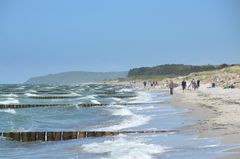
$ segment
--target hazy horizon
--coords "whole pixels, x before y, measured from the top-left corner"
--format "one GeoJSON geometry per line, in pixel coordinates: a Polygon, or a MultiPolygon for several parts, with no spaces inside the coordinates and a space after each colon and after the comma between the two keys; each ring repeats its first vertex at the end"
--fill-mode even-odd
{"type": "MultiPolygon", "coordinates": [[[[51,75],[53,75],[65,73],[79,72],[94,73],[107,73],[122,72],[127,72],[131,69],[136,68],[140,68],[138,67],[132,67],[134,68],[129,68],[129,70],[123,71],[113,71],[115,70],[111,71],[90,71],[78,70],[66,71],[60,72],[48,73],[40,75],[33,76],[28,78],[24,81],[16,83],[0,83],[1,84],[23,84],[30,79],[38,77],[46,76],[51,75]]],[[[157,66],[159,65],[155,65],[151,66],[139,66],[142,67],[152,67],[157,66]]],[[[220,64],[214,64],[217,65],[226,64],[226,63],[222,63],[220,64]]],[[[235,63],[237,64],[232,64],[234,65],[240,65],[239,63],[235,63]]],[[[213,65],[211,64],[201,64],[204,65],[213,65]]],[[[190,64],[183,64],[186,65],[192,65],[190,64]]],[[[232,65],[228,63],[227,63],[228,65],[232,65]]],[[[164,65],[166,64],[162,64],[160,65],[164,65]]],[[[199,66],[201,66],[200,64],[199,66]]]]}
{"type": "Polygon", "coordinates": [[[155,0],[151,1],[138,0],[128,1],[112,1],[108,0],[100,1],[54,0],[50,1],[44,0],[38,0],[34,1],[26,0],[22,1],[6,0],[1,0],[0,5],[0,75],[1,73],[0,83],[22,83],[32,77],[71,71],[111,72],[112,71],[127,71],[131,68],[153,66],[164,64],[181,64],[204,65],[211,64],[213,65],[226,63],[229,64],[236,64],[240,63],[240,9],[240,2],[236,0],[225,0],[219,1],[215,0],[189,1],[191,0],[175,1],[159,1],[155,0]]]}

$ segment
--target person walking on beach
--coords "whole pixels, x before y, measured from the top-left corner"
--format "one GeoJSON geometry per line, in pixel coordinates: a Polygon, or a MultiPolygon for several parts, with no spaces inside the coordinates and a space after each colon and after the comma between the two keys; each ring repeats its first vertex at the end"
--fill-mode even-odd
{"type": "Polygon", "coordinates": [[[182,87],[183,93],[186,88],[186,84],[187,85],[185,80],[183,80],[182,83],[182,87]]]}
{"type": "Polygon", "coordinates": [[[146,81],[143,82],[144,86],[145,88],[147,84],[147,82],[146,81]]]}
{"type": "Polygon", "coordinates": [[[174,85],[173,81],[171,80],[169,84],[170,91],[170,95],[173,95],[173,91],[174,85]]]}
{"type": "Polygon", "coordinates": [[[201,87],[200,86],[200,80],[198,78],[197,83],[197,88],[201,87]]]}
{"type": "Polygon", "coordinates": [[[196,79],[192,79],[191,83],[190,83],[189,87],[192,86],[192,89],[195,90],[196,90],[197,86],[197,84],[195,80],[196,79]]]}

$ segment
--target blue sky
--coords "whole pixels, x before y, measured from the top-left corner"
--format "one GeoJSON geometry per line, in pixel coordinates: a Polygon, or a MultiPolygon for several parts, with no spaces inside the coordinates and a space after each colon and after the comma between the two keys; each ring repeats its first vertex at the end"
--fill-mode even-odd
{"type": "Polygon", "coordinates": [[[163,1],[159,0],[121,0],[117,1],[109,0],[89,0],[85,1],[77,0],[0,0],[0,83],[17,83],[26,81],[30,77],[66,71],[126,71],[133,67],[148,66],[153,66],[166,63],[203,64],[240,63],[240,1],[236,0],[167,0],[163,1]]]}

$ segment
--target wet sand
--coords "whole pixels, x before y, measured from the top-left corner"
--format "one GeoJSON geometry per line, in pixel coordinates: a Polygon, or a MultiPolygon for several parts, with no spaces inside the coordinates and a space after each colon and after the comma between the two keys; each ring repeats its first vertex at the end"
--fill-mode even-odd
{"type": "MultiPolygon", "coordinates": [[[[197,120],[196,124],[192,125],[188,128],[183,128],[183,133],[193,133],[199,135],[199,137],[209,137],[218,138],[224,144],[240,144],[240,89],[234,88],[236,89],[224,89],[220,87],[213,88],[209,88],[210,84],[201,85],[201,87],[197,90],[187,90],[183,93],[180,87],[179,87],[174,90],[174,94],[175,98],[170,103],[175,106],[184,108],[188,110],[186,114],[190,115],[192,117],[197,120]]],[[[239,154],[231,155],[223,158],[225,159],[240,158],[240,153],[239,154]]],[[[235,152],[240,152],[240,150],[240,149],[229,150],[235,152]]]]}

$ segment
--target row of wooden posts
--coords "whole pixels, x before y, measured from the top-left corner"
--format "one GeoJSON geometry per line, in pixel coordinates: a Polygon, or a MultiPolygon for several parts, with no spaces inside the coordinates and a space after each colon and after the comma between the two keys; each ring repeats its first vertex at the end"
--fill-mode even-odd
{"type": "Polygon", "coordinates": [[[150,131],[82,131],[62,132],[0,132],[0,136],[5,137],[8,139],[16,141],[24,142],[43,141],[58,141],[76,139],[87,138],[91,137],[95,137],[112,136],[122,134],[134,134],[157,133],[163,133],[176,132],[176,130],[157,130],[153,131],[149,130],[150,131]]]}
{"type": "MultiPolygon", "coordinates": [[[[11,109],[23,108],[27,108],[44,107],[54,107],[71,106],[88,107],[103,106],[118,105],[125,106],[129,105],[133,105],[138,104],[136,103],[117,103],[107,104],[101,103],[103,104],[96,104],[92,103],[90,104],[76,104],[78,105],[70,104],[0,104],[0,109],[6,109],[10,108],[11,109]]],[[[137,103],[139,104],[141,104],[141,103],[137,103]]]]}
{"type": "MultiPolygon", "coordinates": [[[[38,99],[57,99],[72,98],[77,98],[80,96],[29,96],[29,98],[38,99]]],[[[117,95],[109,96],[101,95],[97,97],[104,98],[122,98],[120,99],[127,98],[131,98],[136,96],[127,96],[117,95]]]]}
{"type": "MultiPolygon", "coordinates": [[[[156,131],[104,131],[83,131],[61,132],[0,132],[0,136],[5,137],[11,140],[23,142],[44,141],[58,141],[65,140],[78,139],[92,137],[96,137],[111,136],[121,134],[131,134],[152,133],[158,133],[177,132],[172,130],[171,131],[167,130],[158,130],[156,131]]],[[[9,109],[24,108],[45,107],[66,106],[71,106],[74,104],[10,104],[6,105],[4,104],[0,104],[0,109],[6,109],[11,108],[9,109]]],[[[115,103],[113,104],[79,104],[76,106],[83,107],[105,106],[112,105],[120,105],[124,106],[129,105],[144,104],[142,103],[115,103]]],[[[42,99],[48,99],[67,98],[71,98],[73,97],[65,96],[33,96],[29,98],[42,99]]],[[[108,97],[119,98],[124,98],[135,97],[133,96],[100,96],[98,97],[104,98],[108,97]]],[[[143,103],[146,104],[148,103],[143,103]]]]}
{"type": "MultiPolygon", "coordinates": [[[[123,106],[134,105],[151,104],[153,103],[114,103],[108,104],[104,103],[98,104],[91,103],[89,104],[75,104],[77,105],[71,104],[0,104],[0,109],[10,109],[27,108],[44,107],[57,107],[70,106],[87,107],[105,106],[110,106],[114,105],[123,106]]],[[[160,101],[159,103],[161,103],[160,101]]]]}

